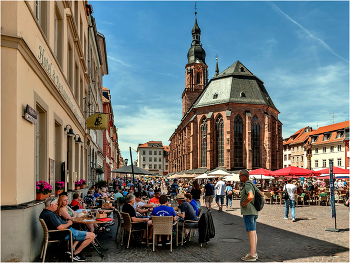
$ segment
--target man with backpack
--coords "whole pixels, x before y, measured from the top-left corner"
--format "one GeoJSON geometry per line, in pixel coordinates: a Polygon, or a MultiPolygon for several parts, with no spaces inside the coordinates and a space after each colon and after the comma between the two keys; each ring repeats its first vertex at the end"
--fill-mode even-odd
{"type": "Polygon", "coordinates": [[[295,193],[297,189],[297,187],[293,184],[292,183],[292,179],[290,178],[288,178],[287,183],[284,187],[283,189],[284,191],[286,190],[288,194],[288,198],[286,199],[285,200],[285,215],[284,219],[288,219],[289,209],[290,206],[291,210],[292,222],[295,222],[295,193]]]}
{"type": "Polygon", "coordinates": [[[254,185],[252,181],[249,180],[249,172],[245,169],[240,171],[239,176],[240,181],[244,184],[242,189],[240,202],[241,204],[241,215],[243,215],[243,219],[245,224],[246,230],[248,232],[250,247],[250,252],[246,256],[241,258],[244,261],[255,261],[258,259],[257,250],[256,252],[257,245],[256,222],[258,216],[258,212],[254,205],[255,198],[257,190],[259,192],[258,188],[254,185]]]}

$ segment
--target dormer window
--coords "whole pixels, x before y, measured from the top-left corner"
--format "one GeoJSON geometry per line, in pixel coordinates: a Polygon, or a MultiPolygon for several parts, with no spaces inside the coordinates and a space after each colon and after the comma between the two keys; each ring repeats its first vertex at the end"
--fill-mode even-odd
{"type": "Polygon", "coordinates": [[[240,95],[240,97],[246,97],[246,96],[244,92],[241,92],[240,95]]]}
{"type": "Polygon", "coordinates": [[[312,140],[313,143],[317,141],[318,140],[318,136],[314,136],[313,135],[312,140]]]}
{"type": "Polygon", "coordinates": [[[218,94],[216,93],[213,95],[213,99],[217,99],[218,98],[218,94]]]}
{"type": "Polygon", "coordinates": [[[324,141],[326,141],[330,139],[331,135],[329,132],[328,134],[324,134],[323,142],[324,141]]]}
{"type": "Polygon", "coordinates": [[[335,138],[342,138],[344,134],[344,132],[342,131],[338,131],[337,133],[337,137],[335,138]]]}
{"type": "Polygon", "coordinates": [[[240,69],[240,72],[245,72],[244,68],[242,66],[240,69]]]}

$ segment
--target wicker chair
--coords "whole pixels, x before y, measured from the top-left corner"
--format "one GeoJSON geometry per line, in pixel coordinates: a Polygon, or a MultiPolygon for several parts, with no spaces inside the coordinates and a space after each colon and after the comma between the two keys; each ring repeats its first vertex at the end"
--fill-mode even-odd
{"type": "Polygon", "coordinates": [[[114,216],[115,214],[118,220],[118,224],[115,240],[118,242],[120,238],[121,229],[122,229],[124,224],[122,216],[116,207],[114,210],[114,216]]]}
{"type": "Polygon", "coordinates": [[[115,201],[115,205],[116,205],[119,211],[120,211],[120,208],[124,205],[124,201],[123,203],[122,200],[123,198],[120,197],[116,199],[118,200],[115,201]]]}
{"type": "MultiPolygon", "coordinates": [[[[65,231],[68,231],[67,234],[69,232],[70,238],[68,241],[69,241],[71,253],[71,260],[73,263],[73,242],[72,233],[70,229],[58,230],[48,230],[47,226],[44,220],[40,218],[39,219],[39,220],[43,228],[44,234],[44,242],[40,258],[42,258],[42,262],[44,262],[45,261],[47,246],[48,243],[55,242],[59,242],[62,240],[50,240],[49,233],[65,231]]],[[[68,247],[69,249],[69,244],[68,247]]]]}
{"type": "MultiPolygon", "coordinates": [[[[145,230],[143,229],[132,229],[132,225],[134,224],[138,224],[138,222],[132,222],[129,214],[128,213],[120,212],[122,216],[124,224],[122,234],[122,242],[121,244],[123,245],[124,230],[125,231],[129,232],[129,234],[127,248],[129,248],[129,245],[131,236],[131,232],[139,232],[145,230]]],[[[148,226],[147,224],[146,230],[147,232],[146,236],[147,242],[147,246],[148,244],[148,226]]]]}
{"type": "Polygon", "coordinates": [[[319,193],[318,200],[317,199],[317,204],[320,205],[322,201],[324,201],[327,207],[329,200],[329,194],[326,193],[325,195],[321,193],[319,193]]]}
{"type": "Polygon", "coordinates": [[[153,251],[155,251],[156,235],[170,235],[170,250],[172,253],[172,232],[173,224],[174,226],[177,222],[173,223],[173,217],[171,216],[152,216],[153,230],[153,251]]]}
{"type": "Polygon", "coordinates": [[[268,201],[269,199],[270,204],[272,204],[273,196],[272,198],[271,192],[264,192],[264,196],[263,196],[265,204],[267,199],[268,201]]]}

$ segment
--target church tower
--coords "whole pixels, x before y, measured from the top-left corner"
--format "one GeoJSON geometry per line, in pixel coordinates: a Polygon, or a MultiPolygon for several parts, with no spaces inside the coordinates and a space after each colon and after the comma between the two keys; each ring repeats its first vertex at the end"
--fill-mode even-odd
{"type": "Polygon", "coordinates": [[[202,47],[202,45],[200,41],[201,31],[197,23],[197,12],[195,12],[195,23],[192,29],[192,43],[187,55],[188,62],[185,68],[186,69],[185,76],[185,89],[182,95],[182,116],[184,116],[194,102],[202,91],[208,82],[208,67],[205,63],[205,59],[206,55],[205,51],[202,47]]]}

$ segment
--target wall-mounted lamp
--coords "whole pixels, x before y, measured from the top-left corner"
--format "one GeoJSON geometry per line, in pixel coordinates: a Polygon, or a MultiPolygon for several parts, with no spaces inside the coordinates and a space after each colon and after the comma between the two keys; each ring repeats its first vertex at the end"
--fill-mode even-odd
{"type": "Polygon", "coordinates": [[[83,143],[79,134],[76,134],[74,138],[77,143],[83,143]],[[78,140],[77,138],[78,136],[78,140]]]}
{"type": "Polygon", "coordinates": [[[75,135],[72,128],[71,125],[66,125],[66,127],[64,128],[64,131],[67,131],[68,130],[68,132],[67,132],[67,136],[75,136],[75,135]],[[68,126],[71,128],[68,130],[68,126]]]}

